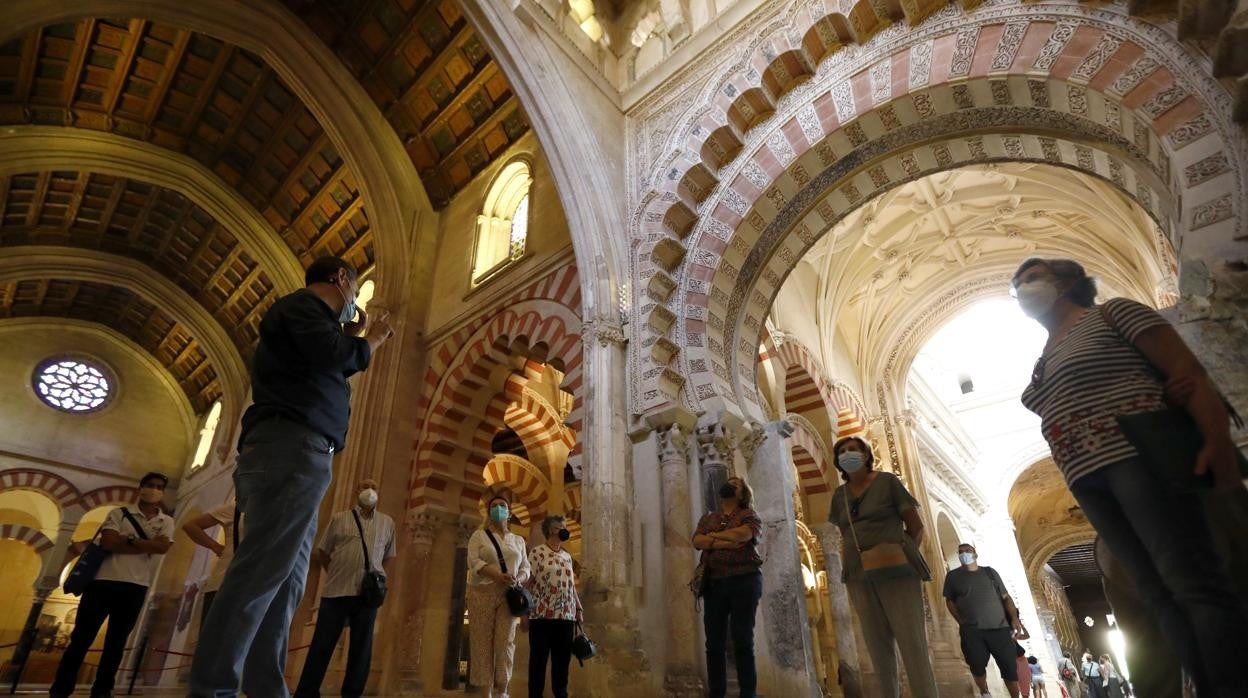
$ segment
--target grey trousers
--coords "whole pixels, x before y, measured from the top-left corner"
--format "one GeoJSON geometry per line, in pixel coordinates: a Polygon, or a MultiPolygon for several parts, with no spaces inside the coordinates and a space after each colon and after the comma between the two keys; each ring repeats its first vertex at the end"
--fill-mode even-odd
{"type": "Polygon", "coordinates": [[[876,674],[876,695],[882,698],[899,698],[900,688],[897,655],[898,649],[905,665],[912,698],[938,698],[937,687],[931,662],[923,607],[921,582],[916,576],[876,581],[859,580],[847,582],[849,597],[862,627],[864,637],[876,674]]]}
{"type": "Polygon", "coordinates": [[[297,423],[282,419],[270,419],[252,427],[240,447],[237,468],[234,475],[237,503],[243,515],[244,535],[202,627],[191,670],[189,695],[194,698],[234,698],[241,688],[247,695],[268,698],[285,698],[289,695],[284,677],[289,629],[295,611],[303,595],[320,503],[331,481],[333,450],[330,439],[297,423]]]}

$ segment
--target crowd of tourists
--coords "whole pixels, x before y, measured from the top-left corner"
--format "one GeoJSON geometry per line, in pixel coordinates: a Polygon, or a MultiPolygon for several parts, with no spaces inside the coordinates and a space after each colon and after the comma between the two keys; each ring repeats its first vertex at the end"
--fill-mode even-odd
{"type": "MultiPolygon", "coordinates": [[[[1157,311],[1123,298],[1096,305],[1097,287],[1078,262],[1030,258],[1018,268],[1011,285],[1021,309],[1049,332],[1021,401],[1037,415],[1058,469],[1101,540],[1109,596],[1124,623],[1138,627],[1142,650],[1177,659],[1133,670],[1157,689],[1140,695],[1178,695],[1186,681],[1200,698],[1243,696],[1241,629],[1248,626],[1243,604],[1206,511],[1222,492],[1236,496],[1222,511],[1243,511],[1242,459],[1230,438],[1231,413],[1208,375],[1172,326],[1157,311]]],[[[264,315],[251,375],[254,403],[243,416],[233,500],[191,519],[182,527],[188,537],[220,558],[204,589],[202,626],[190,673],[190,696],[288,696],[285,678],[288,632],[312,563],[324,569],[316,627],[295,696],[316,697],[344,628],[350,636],[341,696],[361,696],[369,674],[373,629],[396,551],[394,520],[378,510],[378,482],[366,478],[357,485],[355,506],[334,514],[314,546],[318,509],[331,480],[333,455],[346,445],[351,375],[368,369],[372,356],[393,334],[385,315],[371,318],[354,304],[359,288],[355,269],[339,258],[325,257],[306,270],[306,288],[279,299],[264,315]]],[[[926,529],[916,499],[897,476],[878,468],[869,442],[850,435],[835,441],[832,455],[843,482],[832,495],[828,520],[842,532],[842,579],[872,664],[873,694],[889,698],[901,696],[900,656],[911,697],[937,697],[922,586],[935,578],[921,551],[926,529]]],[[[542,543],[532,548],[510,529],[512,500],[505,490],[487,496],[485,525],[468,540],[466,601],[470,628],[470,684],[480,695],[507,696],[519,626],[529,636],[529,696],[543,696],[548,667],[553,695],[567,697],[569,659],[593,655],[593,645],[579,628],[584,618],[565,519],[554,515],[541,522],[542,543]]],[[[55,698],[71,694],[86,653],[107,618],[108,629],[91,695],[111,696],[116,670],[161,558],[172,546],[174,522],[160,507],[168,478],[153,472],[141,479],[137,505],[112,511],[65,584],[82,595],[76,625],[50,691],[55,698]]],[[[1001,577],[968,541],[957,548],[960,566],[944,573],[945,608],[959,628],[962,655],[980,695],[990,695],[986,668],[993,661],[1011,697],[1119,698],[1131,689],[1107,655],[1062,656],[1053,683],[1020,643],[1031,638],[1001,577]]],[[[757,695],[753,628],[763,590],[762,524],[746,479],[731,475],[718,490],[720,506],[699,519],[691,544],[701,553],[692,591],[702,600],[708,696],[726,696],[729,639],[741,697],[757,695]]]]}

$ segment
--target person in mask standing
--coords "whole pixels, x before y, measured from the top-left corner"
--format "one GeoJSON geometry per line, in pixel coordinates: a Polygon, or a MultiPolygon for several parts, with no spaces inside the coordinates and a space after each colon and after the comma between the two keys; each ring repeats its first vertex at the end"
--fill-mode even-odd
{"type": "Polygon", "coordinates": [[[102,625],[107,619],[108,627],[91,692],[92,697],[111,696],[127,640],[142,610],[148,589],[157,573],[163,556],[170,548],[175,523],[160,507],[169,478],[160,473],[152,472],[145,475],[139,482],[139,503],[137,507],[119,507],[108,514],[100,529],[100,546],[110,553],[82,594],[69,644],[60,661],[49,694],[52,698],[66,698],[74,692],[79,670],[102,625]]]}
{"type": "Polygon", "coordinates": [[[762,595],[762,558],[758,551],[762,535],[761,519],[752,508],[752,491],[741,477],[731,477],[721,487],[719,493],[721,508],[704,515],[699,522],[692,540],[694,548],[702,550],[706,588],[704,595],[704,627],[706,639],[708,694],[711,698],[724,698],[727,688],[726,639],[731,634],[741,698],[752,698],[756,695],[757,677],[753,643],[757,607],[762,595]]]}
{"type": "Polygon", "coordinates": [[[370,670],[374,627],[378,609],[365,603],[361,595],[366,565],[365,547],[367,546],[367,565],[389,577],[389,564],[396,554],[394,520],[378,510],[378,483],[370,478],[361,481],[356,488],[357,505],[350,510],[336,513],[331,519],[313,555],[313,561],[326,569],[314,633],[295,694],[295,698],[319,698],[321,684],[345,625],[350,629],[347,661],[340,694],[344,698],[357,698],[363,694],[370,670]]]}
{"type": "Polygon", "coordinates": [[[548,657],[550,662],[551,686],[555,698],[568,698],[568,673],[572,652],[575,625],[583,620],[583,609],[575,586],[574,561],[571,554],[562,546],[571,538],[563,516],[548,516],[540,525],[546,541],[532,549],[528,555],[532,575],[526,585],[533,595],[535,604],[529,616],[520,623],[528,631],[530,642],[529,677],[529,698],[543,698],[548,657]]]}
{"type": "Polygon", "coordinates": [[[868,444],[859,437],[846,437],[837,441],[833,448],[836,466],[846,482],[833,493],[829,521],[838,526],[842,536],[843,575],[850,601],[860,621],[877,680],[876,694],[884,698],[897,698],[901,692],[897,660],[898,650],[905,664],[911,695],[917,698],[934,698],[938,695],[927,639],[921,583],[932,578],[919,550],[925,530],[917,509],[918,503],[894,474],[874,470],[874,456],[868,444]]]}
{"type": "Polygon", "coordinates": [[[509,530],[511,498],[507,492],[499,492],[490,496],[486,503],[487,519],[486,526],[474,532],[469,540],[467,553],[468,579],[466,597],[471,655],[469,685],[479,695],[496,698],[507,698],[513,668],[517,619],[510,611],[505,594],[508,588],[524,584],[530,577],[530,564],[524,539],[509,530]],[[500,565],[500,554],[506,566],[500,565]]]}
{"type": "Polygon", "coordinates": [[[945,579],[943,594],[949,612],[959,624],[961,649],[981,696],[991,696],[987,685],[986,670],[989,659],[994,659],[1011,697],[1020,696],[1020,681],[1031,683],[1030,671],[1023,677],[1018,672],[1017,652],[1022,650],[1017,641],[1030,637],[1021,622],[1017,607],[1009,595],[999,574],[991,567],[979,565],[976,548],[964,542],[958,546],[958,555],[961,566],[948,572],[945,579]]]}
{"type": "Polygon", "coordinates": [[[1045,327],[1049,336],[1021,398],[1024,405],[1041,417],[1041,428],[1054,459],[1080,507],[1127,574],[1146,607],[1154,614],[1170,647],[1194,679],[1200,696],[1243,696],[1242,631],[1248,621],[1209,528],[1201,494],[1176,490],[1146,463],[1119,426],[1117,417],[1166,410],[1166,384],[1187,384],[1189,396],[1182,405],[1200,430],[1204,444],[1192,466],[1194,474],[1210,474],[1218,490],[1242,487],[1228,413],[1207,373],[1173,327],[1156,310],[1121,297],[1096,307],[1096,282],[1073,260],[1031,258],[1022,263],[1011,281],[1022,311],[1045,327]]]}
{"type": "Polygon", "coordinates": [[[242,538],[204,625],[191,667],[189,695],[195,698],[237,696],[240,686],[247,695],[284,698],[289,694],[284,678],[290,623],[303,594],[317,523],[318,508],[331,480],[333,455],[345,446],[350,406],[349,377],[368,368],[373,354],[394,334],[384,314],[372,318],[355,307],[359,284],[355,268],[338,257],[322,257],[313,262],[305,273],[306,287],[278,299],[263,317],[251,370],[253,403],[244,414],[234,479],[237,502],[249,533],[242,538]]]}

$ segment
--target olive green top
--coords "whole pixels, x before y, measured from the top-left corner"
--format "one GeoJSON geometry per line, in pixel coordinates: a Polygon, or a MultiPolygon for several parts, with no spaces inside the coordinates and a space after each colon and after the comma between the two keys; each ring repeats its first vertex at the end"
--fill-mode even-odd
{"type": "MultiPolygon", "coordinates": [[[[918,507],[918,503],[896,476],[890,473],[879,471],[860,497],[854,497],[845,483],[833,493],[828,521],[837,525],[842,534],[842,582],[863,580],[863,570],[858,548],[865,550],[882,543],[901,543],[912,562],[919,551],[905,531],[901,513],[918,507]],[[850,527],[849,513],[856,508],[857,513],[853,521],[853,532],[850,527]]],[[[917,570],[910,570],[914,576],[924,576],[917,570]]]]}

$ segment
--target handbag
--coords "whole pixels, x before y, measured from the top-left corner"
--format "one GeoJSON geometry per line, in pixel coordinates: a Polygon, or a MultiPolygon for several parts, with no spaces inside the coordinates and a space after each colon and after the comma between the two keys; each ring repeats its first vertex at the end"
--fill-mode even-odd
{"type": "Polygon", "coordinates": [[[582,624],[578,622],[575,624],[574,636],[571,647],[572,654],[577,658],[580,666],[584,667],[584,661],[596,656],[598,650],[596,645],[584,632],[582,624]]]}
{"type": "MultiPolygon", "coordinates": [[[[1207,472],[1203,475],[1195,475],[1194,468],[1198,455],[1204,444],[1203,432],[1185,409],[1168,408],[1162,410],[1117,416],[1116,420],[1125,438],[1135,449],[1141,461],[1173,491],[1190,492],[1212,489],[1214,485],[1213,472],[1207,472]]],[[[1102,304],[1098,309],[1104,321],[1147,362],[1152,363],[1121,331],[1102,304]]],[[[1243,420],[1224,396],[1220,396],[1235,427],[1243,427],[1243,420]]],[[[1248,459],[1237,448],[1236,458],[1241,478],[1248,478],[1248,459]]]]}
{"type": "Polygon", "coordinates": [[[859,542],[853,520],[854,516],[848,501],[848,485],[842,490],[845,507],[855,547],[859,554],[865,578],[869,580],[876,580],[900,576],[906,570],[913,569],[902,543],[881,543],[864,550],[859,542]]]}
{"type": "Polygon", "coordinates": [[[380,608],[384,602],[387,591],[387,580],[384,573],[374,570],[371,564],[369,549],[358,512],[352,508],[352,513],[356,523],[364,553],[364,573],[360,588],[360,596],[363,604],[370,608],[380,608]]]}
{"type": "Polygon", "coordinates": [[[707,574],[706,555],[702,554],[694,571],[694,575],[688,584],[688,587],[695,597],[695,605],[703,599],[708,591],[709,581],[707,574]]]}
{"type": "MultiPolygon", "coordinates": [[[[89,583],[95,579],[103,562],[112,554],[101,546],[98,542],[102,535],[103,523],[97,530],[73,566],[62,587],[65,593],[79,597],[85,590],[89,583]]],[[[122,510],[124,516],[135,530],[137,535],[144,540],[148,539],[147,533],[124,506],[122,510]]]]}
{"type": "MultiPolygon", "coordinates": [[[[509,609],[513,616],[520,617],[527,616],[535,604],[532,594],[521,585],[514,584],[506,590],[505,595],[509,609]]],[[[502,573],[507,574],[507,567],[499,544],[492,532],[486,528],[486,533],[496,551],[502,573]]]]}

